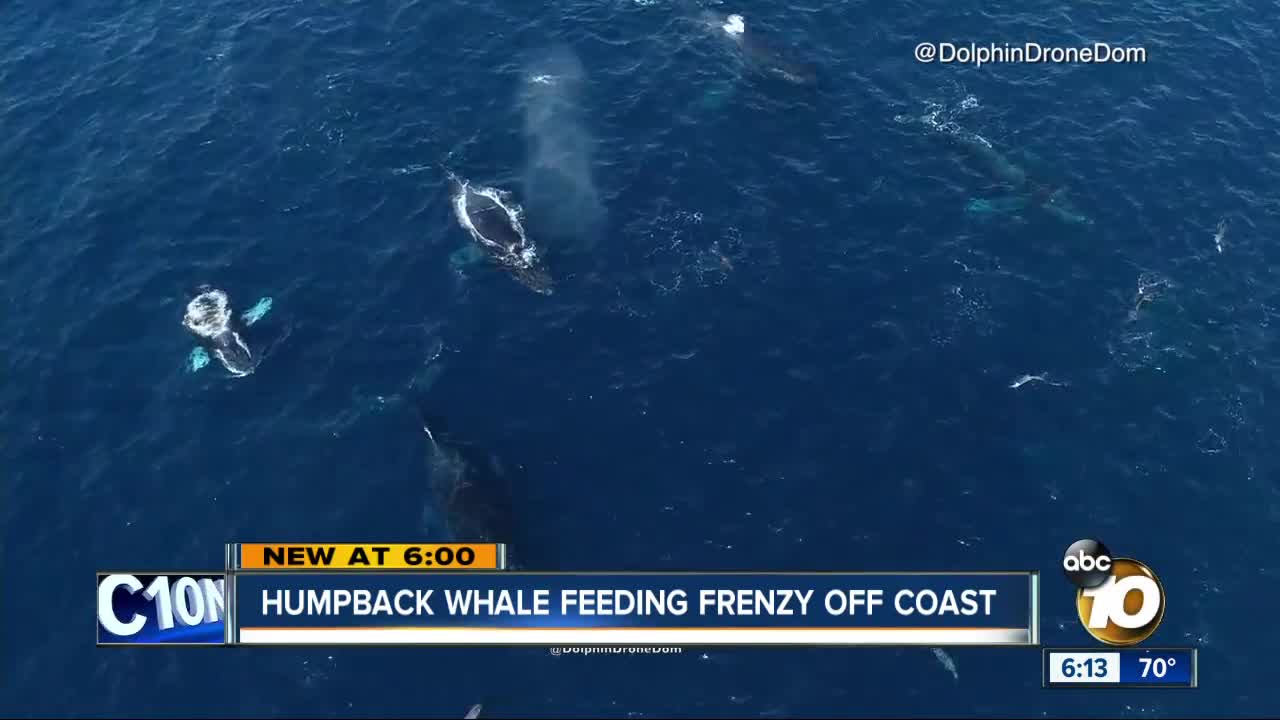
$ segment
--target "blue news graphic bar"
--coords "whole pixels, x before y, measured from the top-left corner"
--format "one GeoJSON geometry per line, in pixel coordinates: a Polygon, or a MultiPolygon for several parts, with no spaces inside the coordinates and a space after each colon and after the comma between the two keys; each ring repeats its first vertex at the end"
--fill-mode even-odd
{"type": "Polygon", "coordinates": [[[1120,685],[1149,685],[1187,687],[1195,687],[1197,679],[1197,653],[1195,649],[1161,649],[1129,648],[1121,651],[1120,685]]]}
{"type": "Polygon", "coordinates": [[[419,574],[280,573],[237,573],[234,580],[234,614],[237,628],[316,629],[369,628],[643,628],[810,629],[833,628],[1021,632],[1022,644],[1038,644],[1037,599],[1038,577],[1033,573],[579,573],[436,573],[419,574]],[[611,612],[600,598],[608,592],[614,609],[620,601],[615,593],[684,595],[688,612],[656,611],[611,612]],[[450,599],[459,595],[510,596],[518,609],[531,606],[537,597],[543,598],[545,612],[459,612],[449,609],[450,599]],[[360,612],[349,601],[339,606],[337,597],[351,598],[357,594],[394,599],[395,612],[360,612]],[[704,606],[705,593],[718,594],[731,592],[733,611],[717,611],[720,605],[704,606]],[[760,595],[778,600],[778,610],[765,613],[757,603],[760,595]],[[417,606],[417,599],[430,590],[431,613],[417,606]],[[938,612],[947,599],[967,612],[938,612]],[[796,592],[808,594],[807,613],[796,603],[796,592]]]}

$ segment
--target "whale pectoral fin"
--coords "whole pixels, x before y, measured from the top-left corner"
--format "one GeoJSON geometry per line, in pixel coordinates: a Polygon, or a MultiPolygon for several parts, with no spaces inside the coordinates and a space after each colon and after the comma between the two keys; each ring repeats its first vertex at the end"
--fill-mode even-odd
{"type": "Polygon", "coordinates": [[[740,82],[741,71],[737,71],[733,76],[716,83],[700,97],[699,106],[705,110],[715,110],[720,108],[730,101],[735,95],[740,82]]]}
{"type": "Polygon", "coordinates": [[[450,267],[459,272],[466,268],[483,262],[487,257],[482,249],[473,244],[467,244],[450,254],[449,259],[450,267]]]}
{"type": "Polygon", "coordinates": [[[714,81],[709,84],[709,88],[698,98],[697,105],[703,110],[717,110],[731,101],[737,93],[747,75],[750,70],[749,66],[739,52],[735,53],[732,59],[715,68],[717,77],[714,81]]]}
{"type": "Polygon", "coordinates": [[[1042,206],[1050,215],[1067,224],[1080,225],[1092,225],[1093,221],[1086,216],[1072,209],[1064,203],[1058,202],[1050,202],[1042,206]]]}
{"type": "Polygon", "coordinates": [[[487,255],[480,248],[472,244],[468,244],[451,253],[449,257],[449,266],[453,279],[453,293],[459,298],[465,297],[469,292],[469,269],[487,260],[487,255]]]}
{"type": "Polygon", "coordinates": [[[993,198],[971,198],[965,206],[966,213],[979,216],[1012,213],[1024,209],[1027,204],[1026,198],[1015,196],[1005,196],[993,198]]]}
{"type": "Polygon", "coordinates": [[[980,191],[988,194],[1006,196],[1012,196],[1018,193],[1021,188],[1018,184],[1002,179],[994,179],[985,184],[980,191]]]}
{"type": "Polygon", "coordinates": [[[1039,156],[1033,152],[1026,149],[1019,149],[1015,156],[1017,160],[1021,161],[1023,167],[1038,168],[1045,165],[1041,160],[1039,156]]]}
{"type": "Polygon", "coordinates": [[[993,212],[992,207],[990,202],[981,198],[972,198],[965,204],[965,209],[966,213],[978,215],[979,214],[987,214],[993,212]]]}
{"type": "Polygon", "coordinates": [[[188,371],[193,373],[200,370],[209,364],[210,358],[206,350],[202,347],[196,347],[189,353],[187,365],[188,371]]]}
{"type": "Polygon", "coordinates": [[[259,299],[255,305],[243,313],[241,317],[246,326],[250,326],[260,320],[268,314],[274,302],[270,296],[259,299]]]}

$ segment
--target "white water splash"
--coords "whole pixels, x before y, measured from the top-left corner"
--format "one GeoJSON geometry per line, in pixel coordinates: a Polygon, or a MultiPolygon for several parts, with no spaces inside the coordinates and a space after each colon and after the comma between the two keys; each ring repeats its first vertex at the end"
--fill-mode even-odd
{"type": "Polygon", "coordinates": [[[953,659],[950,655],[940,648],[933,648],[932,651],[935,657],[942,666],[946,670],[952,675],[954,681],[958,681],[958,669],[953,659]]]}
{"type": "Polygon", "coordinates": [[[741,233],[736,226],[725,226],[707,218],[699,211],[679,210],[644,220],[641,226],[629,231],[635,243],[644,249],[644,265],[648,268],[644,274],[650,286],[661,295],[672,295],[689,288],[710,287],[723,284],[739,265],[750,263],[741,233]]]}
{"type": "Polygon", "coordinates": [[[468,182],[455,178],[458,182],[458,188],[453,198],[453,205],[456,217],[460,225],[467,230],[474,240],[481,245],[496,250],[503,258],[503,262],[515,266],[530,268],[536,263],[538,258],[535,245],[527,237],[521,220],[522,210],[520,206],[511,201],[509,194],[492,187],[472,188],[468,182]],[[491,199],[506,215],[510,225],[520,239],[519,246],[506,246],[484,236],[473,224],[468,213],[468,196],[470,192],[491,199]]]}
{"type": "Polygon", "coordinates": [[[1037,382],[1053,386],[1062,387],[1067,386],[1067,383],[1053,380],[1048,377],[1047,373],[1041,374],[1024,374],[1014,380],[1009,386],[1010,389],[1016,389],[1030,383],[1037,382]]]}
{"type": "Polygon", "coordinates": [[[199,294],[188,303],[182,324],[199,337],[214,338],[229,329],[231,316],[228,297],[223,290],[211,289],[199,294]]]}

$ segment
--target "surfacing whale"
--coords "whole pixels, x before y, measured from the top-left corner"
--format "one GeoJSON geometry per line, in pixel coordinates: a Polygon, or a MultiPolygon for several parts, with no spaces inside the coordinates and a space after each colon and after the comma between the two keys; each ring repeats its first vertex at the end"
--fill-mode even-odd
{"type": "Polygon", "coordinates": [[[540,294],[549,295],[553,292],[553,282],[534,244],[527,237],[521,221],[521,207],[510,200],[509,194],[492,187],[476,187],[450,173],[453,192],[452,202],[456,218],[461,226],[467,230],[479,250],[494,262],[508,271],[518,282],[540,294]]]}
{"type": "Polygon", "coordinates": [[[232,313],[228,296],[223,290],[201,285],[196,296],[187,304],[183,325],[199,339],[201,345],[191,352],[189,367],[193,372],[208,365],[210,355],[217,359],[231,375],[242,378],[253,372],[260,360],[251,350],[244,338],[244,328],[258,321],[269,311],[272,303],[271,298],[263,298],[239,319],[232,313]]]}
{"type": "Polygon", "coordinates": [[[732,14],[727,17],[721,28],[738,43],[749,63],[760,71],[774,76],[796,85],[815,85],[818,79],[816,67],[808,63],[793,60],[769,44],[761,37],[747,28],[743,16],[739,14],[732,14]]]}
{"type": "Polygon", "coordinates": [[[428,415],[419,403],[418,409],[422,429],[426,436],[428,459],[431,475],[430,482],[434,497],[446,522],[449,534],[454,541],[510,543],[513,539],[514,515],[510,478],[505,467],[497,457],[476,446],[450,437],[441,421],[428,415]]]}

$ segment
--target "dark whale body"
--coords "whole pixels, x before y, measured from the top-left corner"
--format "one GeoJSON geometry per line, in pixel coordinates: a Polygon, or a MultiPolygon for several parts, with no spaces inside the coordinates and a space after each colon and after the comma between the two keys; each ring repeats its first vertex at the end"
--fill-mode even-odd
{"type": "Polygon", "coordinates": [[[450,535],[454,541],[512,543],[515,517],[510,478],[507,469],[497,457],[476,446],[451,438],[439,419],[430,418],[419,408],[423,431],[427,437],[428,460],[431,470],[430,482],[433,495],[444,518],[450,535]]]}
{"type": "Polygon", "coordinates": [[[243,339],[242,329],[239,322],[233,322],[231,327],[209,340],[205,345],[208,352],[221,362],[226,369],[236,375],[246,375],[253,371],[256,364],[251,352],[243,339]]]}
{"type": "Polygon", "coordinates": [[[520,208],[504,201],[504,194],[492,188],[476,188],[452,175],[453,204],[457,221],[467,230],[481,251],[523,285],[539,294],[551,295],[554,284],[532,242],[527,239],[519,218],[520,208]]]}
{"type": "Polygon", "coordinates": [[[468,187],[464,190],[468,218],[481,236],[509,252],[518,252],[523,239],[510,222],[505,210],[491,197],[478,193],[468,187]]]}
{"type": "Polygon", "coordinates": [[[201,286],[196,297],[189,302],[183,322],[185,327],[194,334],[205,351],[220,362],[227,371],[236,376],[244,376],[253,372],[258,361],[244,339],[244,322],[230,310],[229,300],[225,292],[208,286],[201,286]]]}
{"type": "Polygon", "coordinates": [[[747,32],[743,40],[744,51],[754,67],[765,73],[778,77],[788,82],[799,85],[815,85],[818,80],[817,69],[812,64],[790,60],[762,40],[757,39],[755,33],[747,32]]]}
{"type": "Polygon", "coordinates": [[[812,64],[793,59],[773,45],[764,37],[746,26],[740,15],[730,15],[723,29],[738,42],[749,65],[761,73],[778,78],[795,85],[816,85],[818,81],[817,67],[812,64]]]}

